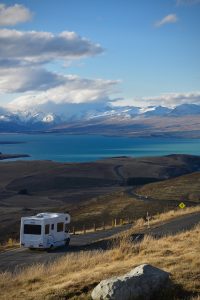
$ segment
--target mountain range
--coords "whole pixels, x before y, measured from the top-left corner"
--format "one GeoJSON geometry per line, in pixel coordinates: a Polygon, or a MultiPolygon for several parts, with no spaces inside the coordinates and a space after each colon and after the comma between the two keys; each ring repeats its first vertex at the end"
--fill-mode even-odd
{"type": "Polygon", "coordinates": [[[64,114],[57,114],[50,112],[47,113],[35,110],[30,111],[11,111],[4,108],[0,108],[0,132],[64,132],[72,134],[88,134],[102,134],[102,129],[104,134],[119,135],[142,136],[162,135],[196,137],[200,137],[200,105],[194,104],[182,104],[172,108],[160,106],[137,107],[131,106],[123,106],[123,107],[106,104],[94,109],[83,109],[78,111],[78,114],[71,113],[66,111],[64,114]]]}

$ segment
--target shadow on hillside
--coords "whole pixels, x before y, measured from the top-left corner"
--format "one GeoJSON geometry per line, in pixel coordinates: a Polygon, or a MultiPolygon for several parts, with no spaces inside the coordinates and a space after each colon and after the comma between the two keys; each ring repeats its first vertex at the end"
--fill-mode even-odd
{"type": "MultiPolygon", "coordinates": [[[[175,284],[171,281],[169,281],[167,285],[161,290],[153,295],[150,299],[151,300],[184,300],[188,300],[195,296],[197,296],[197,294],[188,291],[184,289],[181,285],[175,284]]],[[[100,283],[98,282],[92,282],[91,284],[80,287],[77,286],[75,289],[73,287],[71,290],[69,289],[62,294],[62,299],[91,299],[91,293],[94,288],[100,283]]],[[[146,296],[145,298],[139,298],[142,300],[146,300],[146,296]]]]}
{"type": "Polygon", "coordinates": [[[169,281],[167,285],[168,286],[166,286],[154,295],[153,296],[151,299],[154,300],[161,300],[159,299],[166,300],[188,300],[198,295],[198,294],[191,291],[185,290],[181,284],[177,284],[172,281],[169,281]]]}
{"type": "Polygon", "coordinates": [[[78,252],[83,251],[104,250],[108,250],[112,247],[113,243],[113,240],[111,239],[107,239],[109,240],[104,240],[95,242],[87,245],[71,245],[68,247],[61,247],[53,249],[48,250],[48,252],[53,253],[63,253],[78,252]]]}

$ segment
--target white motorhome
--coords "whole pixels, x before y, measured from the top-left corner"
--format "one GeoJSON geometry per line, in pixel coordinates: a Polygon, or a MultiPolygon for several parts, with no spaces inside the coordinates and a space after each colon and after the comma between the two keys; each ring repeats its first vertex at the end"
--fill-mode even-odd
{"type": "Polygon", "coordinates": [[[70,222],[70,215],[67,213],[50,213],[46,212],[44,213],[40,213],[34,216],[26,217],[21,217],[20,241],[20,246],[28,248],[37,248],[44,249],[51,248],[59,246],[64,246],[64,245],[68,246],[70,241],[70,235],[68,225],[70,222]]]}

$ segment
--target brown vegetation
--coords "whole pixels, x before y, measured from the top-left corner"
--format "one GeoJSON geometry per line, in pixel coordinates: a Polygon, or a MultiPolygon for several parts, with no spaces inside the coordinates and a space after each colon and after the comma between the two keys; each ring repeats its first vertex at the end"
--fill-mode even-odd
{"type": "MultiPolygon", "coordinates": [[[[112,246],[110,250],[104,251],[88,251],[77,253],[69,254],[59,259],[53,263],[47,266],[39,264],[28,268],[15,274],[7,273],[0,274],[0,286],[1,292],[0,299],[47,299],[51,300],[56,299],[90,299],[90,293],[93,287],[101,280],[111,276],[125,273],[134,267],[142,263],[149,263],[165,270],[171,273],[171,279],[173,284],[160,293],[157,299],[174,299],[178,300],[189,299],[197,300],[200,293],[200,275],[199,271],[200,267],[199,247],[200,243],[200,226],[196,226],[194,229],[172,236],[167,236],[156,240],[150,236],[146,236],[142,242],[134,245],[129,239],[131,231],[122,235],[119,244],[112,246]]],[[[157,222],[164,221],[177,215],[191,212],[200,208],[191,209],[169,213],[165,216],[157,217],[157,222]]],[[[140,222],[136,226],[143,226],[140,222]]]]}
{"type": "MultiPolygon", "coordinates": [[[[151,220],[150,221],[151,226],[163,224],[164,223],[171,220],[176,219],[179,217],[197,212],[200,212],[200,205],[193,207],[186,207],[183,209],[179,208],[172,210],[152,216],[151,220]]],[[[139,230],[141,228],[146,224],[146,221],[142,218],[140,219],[138,219],[134,224],[133,229],[139,230]]]]}
{"type": "MultiPolygon", "coordinates": [[[[30,216],[42,211],[69,211],[72,216],[72,222],[71,227],[75,226],[78,231],[84,227],[89,228],[95,224],[101,227],[103,222],[111,224],[113,218],[137,219],[144,216],[148,210],[152,214],[169,210],[178,206],[178,199],[185,188],[183,183],[181,189],[174,189],[174,193],[168,201],[161,201],[158,196],[156,201],[143,201],[138,199],[132,194],[127,192],[128,184],[134,185],[144,180],[144,182],[177,176],[197,169],[200,164],[200,158],[196,156],[182,155],[171,155],[163,157],[130,158],[126,157],[113,158],[91,163],[57,163],[49,161],[20,161],[5,163],[1,163],[0,174],[0,216],[1,220],[0,229],[0,242],[6,241],[9,237],[18,238],[20,218],[23,216],[30,216]]],[[[190,194],[188,206],[196,196],[195,192],[190,194]]],[[[191,189],[194,184],[194,192],[196,183],[191,181],[191,189]]],[[[164,193],[160,190],[159,195],[162,199],[164,193]]],[[[182,177],[179,180],[181,183],[182,177]]],[[[164,181],[159,184],[164,184],[164,181]]]]}
{"type": "Polygon", "coordinates": [[[149,203],[137,200],[132,195],[125,192],[128,188],[127,184],[135,185],[139,181],[157,180],[179,175],[196,170],[200,165],[200,158],[196,156],[182,155],[169,155],[171,156],[159,157],[133,158],[125,157],[112,158],[90,163],[58,163],[50,161],[21,161],[1,163],[0,174],[0,216],[1,220],[0,229],[0,242],[6,241],[9,237],[18,238],[20,218],[23,216],[32,215],[42,211],[70,211],[72,218],[72,226],[78,227],[78,230],[85,226],[90,227],[95,223],[100,227],[103,222],[111,224],[113,218],[128,218],[135,219],[144,216],[149,209],[152,214],[173,208],[178,204],[174,202],[164,203],[159,200],[153,203],[149,203]]]}
{"type": "Polygon", "coordinates": [[[146,195],[155,199],[164,200],[169,200],[190,201],[200,203],[200,172],[196,172],[191,174],[185,175],[175,178],[159,182],[148,184],[138,189],[138,193],[142,195],[146,195]]]}
{"type": "Polygon", "coordinates": [[[2,252],[12,249],[19,248],[20,246],[18,241],[14,239],[10,238],[9,237],[8,241],[4,242],[5,243],[0,244],[0,252],[2,252]]]}

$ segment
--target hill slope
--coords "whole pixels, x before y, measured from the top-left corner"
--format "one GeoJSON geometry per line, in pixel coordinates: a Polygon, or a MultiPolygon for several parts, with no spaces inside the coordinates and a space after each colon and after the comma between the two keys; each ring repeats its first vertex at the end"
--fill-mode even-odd
{"type": "Polygon", "coordinates": [[[115,158],[89,163],[57,163],[49,161],[22,161],[1,163],[0,174],[0,216],[1,220],[0,229],[0,242],[11,237],[18,238],[19,232],[19,223],[22,216],[32,215],[42,211],[69,211],[72,215],[72,227],[74,226],[78,229],[82,229],[84,224],[88,227],[92,227],[94,223],[99,226],[104,222],[111,224],[113,218],[129,218],[133,219],[144,216],[148,210],[154,213],[163,211],[165,207],[169,209],[177,206],[177,202],[167,203],[163,203],[159,200],[152,202],[142,201],[127,193],[126,190],[138,184],[143,184],[149,182],[166,179],[199,170],[200,166],[200,157],[196,156],[182,155],[169,155],[171,156],[157,157],[135,158],[123,157],[115,158]]]}
{"type": "Polygon", "coordinates": [[[137,190],[139,194],[144,195],[146,195],[155,199],[162,200],[168,200],[191,201],[195,202],[200,203],[200,172],[190,174],[171,179],[155,183],[148,184],[142,187],[137,190]]]}
{"type": "Polygon", "coordinates": [[[100,281],[109,277],[126,273],[139,264],[148,263],[171,273],[171,284],[166,289],[162,289],[154,299],[157,300],[161,299],[165,300],[169,300],[173,299],[180,300],[186,299],[191,300],[198,300],[198,295],[200,295],[199,272],[199,267],[200,263],[199,258],[200,227],[198,226],[188,231],[163,237],[159,239],[155,239],[147,235],[141,243],[134,244],[130,240],[131,231],[121,236],[120,241],[114,243],[110,250],[102,250],[84,251],[77,253],[69,253],[48,266],[41,264],[35,265],[15,274],[7,273],[0,274],[0,280],[1,292],[0,299],[35,299],[40,300],[44,299],[59,300],[63,299],[76,300],[89,300],[92,290],[100,281]]]}

